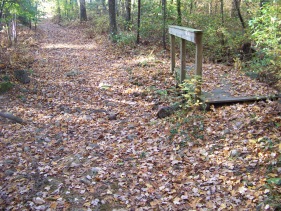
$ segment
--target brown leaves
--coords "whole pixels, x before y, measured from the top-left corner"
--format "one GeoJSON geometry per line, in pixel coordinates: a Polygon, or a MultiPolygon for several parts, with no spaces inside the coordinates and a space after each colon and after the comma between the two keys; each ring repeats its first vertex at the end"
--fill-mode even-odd
{"type": "MultiPolygon", "coordinates": [[[[98,42],[78,39],[78,32],[47,23],[43,27],[46,37],[33,68],[35,73],[34,80],[25,88],[30,91],[19,93],[26,96],[27,103],[20,101],[15,94],[8,97],[13,100],[9,105],[12,112],[25,118],[29,124],[25,125],[5,123],[0,126],[0,167],[4,170],[0,174],[1,200],[0,205],[17,209],[24,207],[32,209],[66,209],[70,208],[81,209],[146,209],[179,210],[190,209],[197,210],[214,209],[255,209],[257,205],[264,202],[270,193],[265,187],[268,178],[277,178],[280,173],[277,167],[278,159],[280,155],[280,105],[273,102],[263,102],[248,104],[237,104],[215,108],[205,113],[196,110],[172,116],[168,119],[155,119],[156,110],[151,109],[156,105],[164,106],[177,100],[176,91],[168,89],[175,85],[173,77],[169,73],[169,57],[147,56],[146,49],[140,49],[141,53],[117,53],[104,39],[98,42]],[[76,74],[66,76],[71,71],[76,74]]],[[[215,86],[210,82],[221,76],[206,73],[206,83],[207,89],[215,86]]],[[[229,72],[222,66],[207,64],[205,68],[211,70],[218,69],[221,74],[229,72]]],[[[7,107],[1,100],[0,106],[7,107]]],[[[268,207],[272,205],[263,204],[268,207]]]]}

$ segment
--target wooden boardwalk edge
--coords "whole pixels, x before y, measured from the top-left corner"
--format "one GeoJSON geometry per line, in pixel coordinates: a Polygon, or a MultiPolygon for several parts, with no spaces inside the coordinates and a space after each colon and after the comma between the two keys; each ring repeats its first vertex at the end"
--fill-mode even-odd
{"type": "Polygon", "coordinates": [[[203,93],[199,98],[201,101],[207,104],[215,104],[232,103],[247,102],[263,100],[278,100],[278,98],[281,98],[281,94],[265,96],[255,96],[237,97],[231,97],[215,98],[214,99],[206,97],[203,93]]]}

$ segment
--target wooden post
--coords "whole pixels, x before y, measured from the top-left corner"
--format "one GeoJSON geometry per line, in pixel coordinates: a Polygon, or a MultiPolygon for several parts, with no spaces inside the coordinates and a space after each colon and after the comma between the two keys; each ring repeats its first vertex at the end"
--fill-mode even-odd
{"type": "Polygon", "coordinates": [[[171,72],[174,73],[175,63],[175,36],[171,34],[170,36],[171,40],[171,72]]]}
{"type": "MultiPolygon", "coordinates": [[[[186,74],[186,41],[188,41],[192,42],[196,44],[196,61],[194,74],[202,78],[202,64],[203,46],[202,41],[203,31],[195,29],[185,27],[177,26],[171,26],[173,25],[169,26],[169,32],[171,36],[171,70],[173,73],[175,66],[175,37],[177,37],[181,38],[181,46],[180,48],[181,52],[180,58],[181,58],[180,79],[180,83],[181,83],[185,80],[186,74]]],[[[196,97],[200,95],[201,93],[201,82],[196,85],[196,97]]]]}
{"type": "MultiPolygon", "coordinates": [[[[195,38],[196,46],[196,65],[195,74],[200,77],[200,80],[202,80],[202,62],[203,52],[202,37],[202,33],[198,33],[195,38]]],[[[196,94],[197,96],[201,95],[201,81],[196,87],[196,94]]]]}
{"type": "Polygon", "coordinates": [[[181,39],[181,44],[180,48],[181,46],[180,50],[181,48],[180,55],[181,62],[180,75],[180,83],[183,83],[184,79],[185,81],[186,75],[186,41],[185,39],[181,39]]]}

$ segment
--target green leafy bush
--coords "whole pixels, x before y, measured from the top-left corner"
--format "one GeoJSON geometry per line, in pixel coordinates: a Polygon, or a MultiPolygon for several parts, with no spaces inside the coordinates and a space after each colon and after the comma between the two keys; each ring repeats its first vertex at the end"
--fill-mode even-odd
{"type": "Polygon", "coordinates": [[[257,51],[255,57],[252,61],[251,66],[256,72],[260,73],[261,79],[267,82],[274,84],[281,90],[281,85],[280,81],[281,77],[281,30],[280,32],[281,24],[281,20],[279,11],[281,9],[279,5],[266,4],[249,23],[251,29],[252,35],[252,39],[254,40],[257,51]]]}
{"type": "Polygon", "coordinates": [[[198,86],[201,86],[202,82],[202,80],[200,76],[194,75],[195,76],[191,76],[183,82],[183,83],[179,85],[184,94],[182,94],[186,101],[185,106],[188,108],[193,108],[198,106],[202,104],[196,97],[197,94],[198,96],[199,89],[198,91],[198,86]]]}
{"type": "Polygon", "coordinates": [[[113,41],[120,47],[130,46],[131,47],[135,46],[136,38],[135,34],[131,32],[122,32],[118,34],[113,37],[113,41]]]}
{"type": "Polygon", "coordinates": [[[4,93],[10,90],[13,86],[13,84],[9,81],[2,81],[4,82],[0,82],[0,94],[4,93]]]}

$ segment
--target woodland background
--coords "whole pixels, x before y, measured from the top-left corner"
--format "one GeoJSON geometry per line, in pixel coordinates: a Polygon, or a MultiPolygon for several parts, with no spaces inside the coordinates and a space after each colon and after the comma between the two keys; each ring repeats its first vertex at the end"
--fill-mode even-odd
{"type": "MultiPolygon", "coordinates": [[[[0,9],[0,18],[3,28],[1,36],[1,56],[5,55],[5,49],[17,41],[17,22],[35,28],[40,18],[47,14],[52,14],[55,22],[64,25],[76,24],[80,22],[87,25],[87,37],[93,37],[97,34],[108,36],[120,47],[134,47],[138,44],[161,46],[165,49],[169,48],[169,38],[167,32],[168,25],[179,25],[204,30],[204,53],[205,61],[220,62],[231,64],[235,63],[238,67],[257,73],[259,78],[273,84],[277,85],[280,74],[280,1],[263,0],[258,1],[252,0],[214,0],[202,1],[188,0],[184,1],[178,0],[139,1],[133,0],[117,0],[113,1],[97,0],[52,0],[41,1],[31,0],[1,0],[0,9]]],[[[194,45],[189,45],[189,55],[192,60],[194,45]]],[[[6,63],[2,60],[1,64],[6,63]]]]}

